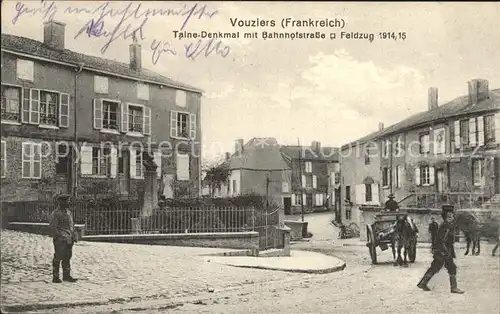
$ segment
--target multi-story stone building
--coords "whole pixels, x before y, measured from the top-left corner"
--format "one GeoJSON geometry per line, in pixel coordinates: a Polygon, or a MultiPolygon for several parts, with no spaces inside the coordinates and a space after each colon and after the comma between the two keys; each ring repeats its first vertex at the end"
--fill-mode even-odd
{"type": "Polygon", "coordinates": [[[87,194],[114,192],[124,195],[130,195],[142,189],[144,174],[143,160],[146,154],[153,157],[158,166],[157,173],[162,191],[167,197],[197,195],[200,188],[200,147],[201,137],[200,122],[201,90],[172,80],[142,67],[141,46],[135,42],[130,45],[130,65],[72,51],[65,48],[65,25],[54,21],[43,25],[44,42],[2,33],[2,104],[1,137],[2,201],[36,200],[60,192],[87,194]]]}
{"type": "Polygon", "coordinates": [[[384,125],[379,122],[379,130],[368,135],[358,140],[342,146],[340,153],[340,172],[341,180],[340,185],[341,203],[341,215],[336,217],[338,222],[342,221],[345,223],[358,222],[359,207],[363,205],[376,205],[380,204],[380,189],[381,181],[378,137],[383,131],[384,125]]]}
{"type": "Polygon", "coordinates": [[[281,146],[281,153],[292,169],[290,209],[285,205],[285,213],[288,214],[301,212],[303,203],[305,210],[310,211],[316,211],[339,208],[340,194],[338,189],[340,185],[340,171],[338,149],[331,147],[321,147],[321,142],[313,141],[310,147],[304,146],[281,146]]]}
{"type": "MultiPolygon", "coordinates": [[[[455,204],[464,207],[479,207],[487,200],[494,201],[499,199],[500,189],[500,89],[489,90],[488,80],[477,79],[468,82],[468,93],[442,105],[438,105],[438,88],[429,88],[428,110],[414,115],[396,124],[372,134],[363,139],[356,141],[356,145],[347,145],[342,148],[341,155],[342,190],[347,191],[345,200],[351,201],[354,209],[365,204],[377,205],[384,202],[391,192],[403,206],[439,207],[441,203],[458,203],[461,196],[466,196],[467,204],[455,204]],[[372,159],[367,157],[366,148],[355,150],[366,154],[347,154],[347,150],[367,142],[377,152],[372,159]],[[369,182],[372,196],[369,203],[367,195],[369,182]],[[354,193],[356,201],[352,202],[353,193],[351,189],[353,185],[358,187],[354,193]],[[373,191],[378,191],[378,197],[373,196],[373,191]]],[[[350,206],[344,206],[342,210],[344,214],[350,210],[350,206]]]]}

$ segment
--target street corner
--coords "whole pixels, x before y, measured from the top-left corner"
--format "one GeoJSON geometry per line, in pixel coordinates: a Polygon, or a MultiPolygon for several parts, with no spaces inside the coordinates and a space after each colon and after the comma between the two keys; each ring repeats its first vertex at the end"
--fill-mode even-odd
{"type": "Polygon", "coordinates": [[[289,272],[300,273],[323,274],[341,271],[346,267],[346,262],[336,257],[315,252],[296,250],[291,250],[290,256],[282,257],[264,257],[242,256],[204,256],[205,262],[225,265],[235,267],[260,269],[269,270],[289,272]]]}

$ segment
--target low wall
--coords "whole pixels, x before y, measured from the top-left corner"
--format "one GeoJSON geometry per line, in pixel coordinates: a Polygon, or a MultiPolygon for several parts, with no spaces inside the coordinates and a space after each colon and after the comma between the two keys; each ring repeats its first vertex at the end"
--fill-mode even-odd
{"type": "Polygon", "coordinates": [[[307,234],[307,228],[308,222],[289,220],[285,220],[284,223],[290,230],[290,240],[294,241],[296,240],[300,240],[306,236],[307,234]]]}
{"type": "MultiPolygon", "coordinates": [[[[442,211],[441,209],[422,209],[410,208],[406,209],[404,208],[399,211],[407,213],[413,219],[419,230],[418,242],[431,243],[431,237],[428,231],[428,227],[431,221],[432,216],[439,225],[442,221],[441,215],[442,211]]],[[[381,211],[382,207],[360,207],[360,240],[367,241],[366,228],[367,225],[371,225],[375,220],[375,216],[381,211]]],[[[473,213],[482,221],[481,217],[491,217],[491,210],[477,209],[466,210],[473,213]]]]}
{"type": "Polygon", "coordinates": [[[252,250],[253,254],[258,254],[259,248],[259,236],[258,232],[236,232],[232,233],[196,233],[174,234],[137,234],[115,235],[99,235],[85,236],[81,239],[84,241],[126,243],[173,246],[204,247],[238,249],[252,250]]]}
{"type": "MultiPolygon", "coordinates": [[[[52,236],[53,233],[52,229],[49,225],[49,223],[43,223],[21,222],[11,222],[7,224],[7,229],[17,231],[30,233],[43,235],[52,236]]],[[[79,241],[84,235],[84,231],[85,225],[81,224],[75,224],[75,230],[79,241]]]]}

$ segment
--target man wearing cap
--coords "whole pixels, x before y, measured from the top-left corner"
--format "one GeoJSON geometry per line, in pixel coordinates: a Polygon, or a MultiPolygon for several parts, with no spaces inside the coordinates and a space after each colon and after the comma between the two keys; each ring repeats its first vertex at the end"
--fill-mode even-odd
{"type": "Polygon", "coordinates": [[[397,211],[399,211],[399,205],[394,199],[394,194],[391,193],[388,197],[389,199],[385,204],[385,209],[392,212],[397,211]]]}
{"type": "Polygon", "coordinates": [[[56,197],[57,207],[51,218],[50,225],[53,231],[54,256],[53,257],[53,283],[61,283],[60,276],[60,266],[62,262],[63,274],[63,281],[74,282],[78,280],[70,276],[70,260],[72,256],[72,252],[73,244],[77,241],[74,231],[74,224],[72,214],[69,208],[71,196],[66,194],[63,194],[56,197]]]}
{"type": "Polygon", "coordinates": [[[428,283],[435,274],[439,272],[442,267],[445,266],[449,274],[451,293],[462,294],[465,292],[457,288],[457,282],[456,278],[457,268],[454,262],[454,258],[456,258],[454,249],[455,233],[453,206],[446,205],[442,207],[442,214],[443,222],[439,227],[435,245],[433,252],[433,260],[430,267],[426,272],[423,277],[416,286],[425,291],[430,291],[427,285],[428,283]]]}

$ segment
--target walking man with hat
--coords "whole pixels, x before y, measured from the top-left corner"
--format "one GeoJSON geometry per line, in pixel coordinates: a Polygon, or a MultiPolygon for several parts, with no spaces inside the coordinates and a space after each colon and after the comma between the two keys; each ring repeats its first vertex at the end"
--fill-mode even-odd
{"type": "Polygon", "coordinates": [[[430,267],[426,272],[423,277],[416,286],[425,291],[430,291],[427,285],[428,283],[435,274],[439,272],[442,267],[445,266],[449,274],[451,293],[462,294],[465,292],[459,289],[458,290],[456,277],[457,271],[457,267],[454,261],[456,257],[454,249],[455,233],[453,206],[449,205],[444,205],[442,208],[442,214],[443,222],[439,227],[437,236],[433,252],[433,260],[430,267]]]}
{"type": "Polygon", "coordinates": [[[53,283],[61,283],[60,274],[60,266],[62,263],[63,273],[63,281],[71,282],[75,282],[78,280],[72,277],[71,278],[70,269],[71,271],[70,263],[73,245],[77,240],[75,235],[73,217],[70,208],[70,202],[71,196],[67,194],[63,194],[56,197],[57,207],[53,214],[50,222],[53,232],[54,255],[53,258],[53,283]]]}
{"type": "Polygon", "coordinates": [[[399,204],[394,199],[394,194],[390,193],[388,197],[389,199],[385,204],[385,209],[392,212],[397,211],[399,211],[399,204]]]}

